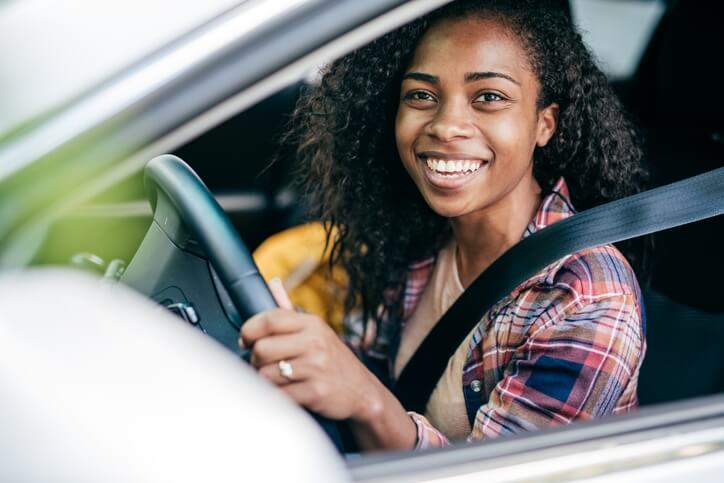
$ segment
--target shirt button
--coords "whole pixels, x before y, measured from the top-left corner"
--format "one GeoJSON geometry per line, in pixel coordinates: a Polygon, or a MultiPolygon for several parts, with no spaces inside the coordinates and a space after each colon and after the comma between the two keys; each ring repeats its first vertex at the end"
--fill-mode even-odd
{"type": "Polygon", "coordinates": [[[482,388],[482,383],[481,381],[476,379],[471,382],[469,386],[472,391],[476,393],[480,392],[482,388]]]}

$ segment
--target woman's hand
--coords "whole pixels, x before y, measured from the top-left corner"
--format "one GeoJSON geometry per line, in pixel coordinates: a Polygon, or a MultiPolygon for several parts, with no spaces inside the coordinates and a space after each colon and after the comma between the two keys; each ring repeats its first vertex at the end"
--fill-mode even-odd
{"type": "Polygon", "coordinates": [[[359,360],[323,320],[315,316],[295,312],[280,280],[270,280],[270,289],[280,307],[258,314],[246,321],[241,330],[239,344],[252,349],[251,364],[258,369],[259,373],[280,388],[299,404],[318,414],[335,420],[351,419],[351,428],[361,449],[380,449],[384,448],[409,449],[414,447],[416,439],[416,427],[399,402],[359,360]],[[281,360],[291,365],[291,374],[283,375],[280,365],[281,360]]]}
{"type": "Polygon", "coordinates": [[[270,288],[281,308],[269,310],[250,318],[242,327],[240,343],[252,349],[251,362],[261,375],[277,385],[294,400],[314,412],[332,419],[349,419],[362,420],[379,410],[379,400],[376,396],[379,384],[374,375],[370,373],[330,327],[319,317],[294,311],[279,279],[270,281],[270,288]],[[281,374],[280,360],[290,364],[293,373],[287,377],[281,374]]]}

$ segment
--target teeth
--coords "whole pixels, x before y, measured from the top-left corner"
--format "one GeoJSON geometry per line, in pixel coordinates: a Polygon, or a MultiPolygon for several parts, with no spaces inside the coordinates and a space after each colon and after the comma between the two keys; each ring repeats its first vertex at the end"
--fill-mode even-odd
{"type": "Polygon", "coordinates": [[[468,174],[476,171],[481,167],[483,163],[477,160],[445,160],[428,158],[426,161],[428,168],[439,173],[457,173],[468,174]]]}

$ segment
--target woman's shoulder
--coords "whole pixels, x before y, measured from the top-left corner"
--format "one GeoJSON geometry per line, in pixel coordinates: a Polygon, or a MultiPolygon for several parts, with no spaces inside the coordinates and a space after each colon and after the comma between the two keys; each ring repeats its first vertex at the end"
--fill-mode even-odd
{"type": "Polygon", "coordinates": [[[600,247],[589,248],[576,252],[560,260],[547,276],[545,282],[554,285],[565,285],[569,287],[582,297],[599,297],[607,295],[629,295],[637,298],[641,295],[636,275],[623,254],[615,247],[611,245],[598,246],[600,247]]]}
{"type": "Polygon", "coordinates": [[[528,301],[542,309],[546,306],[556,306],[555,312],[575,312],[594,305],[607,305],[619,307],[624,311],[638,315],[637,319],[641,318],[643,311],[641,291],[635,273],[623,254],[611,244],[578,251],[561,259],[544,270],[522,287],[515,299],[528,301]]]}
{"type": "Polygon", "coordinates": [[[567,330],[587,330],[592,338],[599,332],[608,330],[612,324],[600,324],[604,320],[618,320],[625,324],[629,333],[634,335],[634,339],[642,340],[644,331],[644,317],[642,297],[634,271],[622,253],[610,245],[581,250],[562,258],[519,287],[502,306],[491,314],[495,319],[515,316],[518,325],[526,328],[522,332],[526,337],[541,334],[544,329],[567,330]]]}

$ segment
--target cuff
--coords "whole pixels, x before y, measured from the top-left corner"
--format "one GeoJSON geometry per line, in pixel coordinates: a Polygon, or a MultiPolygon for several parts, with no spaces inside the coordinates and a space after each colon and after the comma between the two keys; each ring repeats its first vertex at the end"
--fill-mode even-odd
{"type": "Polygon", "coordinates": [[[433,427],[425,417],[415,412],[408,412],[408,414],[416,426],[416,441],[414,449],[419,450],[429,448],[448,446],[450,444],[448,439],[439,431],[433,427]]]}

